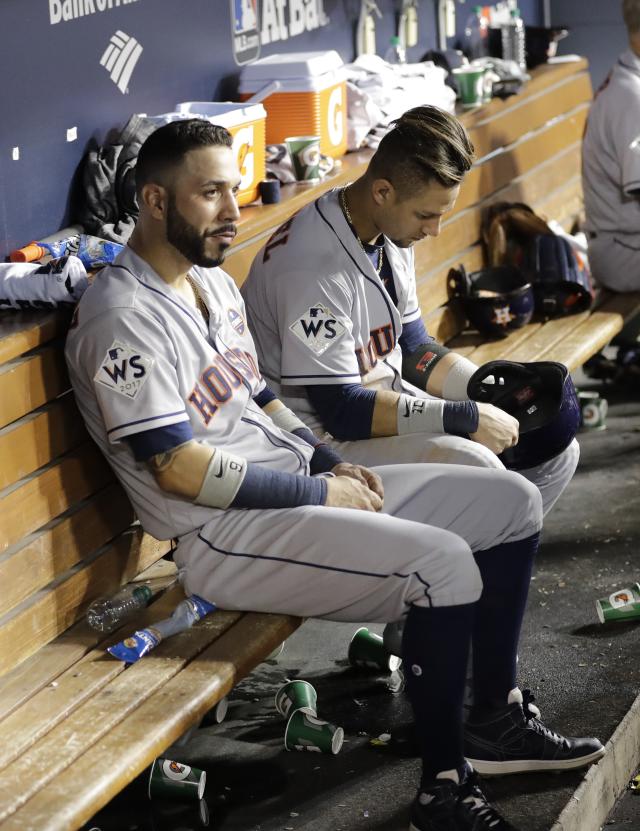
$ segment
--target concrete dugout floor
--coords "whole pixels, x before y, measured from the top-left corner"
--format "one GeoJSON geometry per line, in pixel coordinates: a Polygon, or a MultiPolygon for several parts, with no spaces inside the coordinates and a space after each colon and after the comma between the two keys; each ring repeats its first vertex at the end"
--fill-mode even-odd
{"type": "MultiPolygon", "coordinates": [[[[180,748],[175,746],[164,755],[207,770],[208,827],[225,831],[407,831],[409,807],[420,771],[411,740],[410,709],[404,695],[389,693],[385,678],[357,673],[346,662],[347,645],[356,626],[310,621],[289,639],[278,660],[264,663],[232,693],[225,723],[200,727],[180,748]],[[273,694],[286,678],[306,678],[317,687],[319,716],[345,729],[346,742],[337,757],[283,750],[284,721],[273,707],[273,694]],[[370,739],[389,732],[392,740],[385,746],[371,746],[370,739]]],[[[568,735],[596,735],[606,743],[640,691],[640,623],[598,624],[594,600],[640,579],[640,391],[602,389],[610,404],[606,430],[580,433],[581,462],[573,482],[547,520],[532,587],[520,652],[520,686],[532,688],[546,724],[568,735]]],[[[581,782],[585,771],[571,773],[524,775],[485,780],[487,793],[519,831],[548,831],[581,782]]],[[[85,826],[103,831],[199,829],[206,821],[192,806],[150,804],[139,780],[85,826]]],[[[628,796],[611,815],[608,826],[616,831],[640,829],[640,796],[628,796]]]]}

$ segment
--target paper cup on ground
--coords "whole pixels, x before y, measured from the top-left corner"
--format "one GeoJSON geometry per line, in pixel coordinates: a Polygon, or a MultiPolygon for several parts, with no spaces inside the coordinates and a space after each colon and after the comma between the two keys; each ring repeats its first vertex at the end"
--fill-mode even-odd
{"type": "Polygon", "coordinates": [[[295,711],[300,710],[317,717],[317,694],[315,689],[311,684],[306,681],[297,679],[287,682],[277,691],[275,698],[275,704],[276,708],[281,715],[286,718],[295,711]]]}
{"type": "Polygon", "coordinates": [[[467,66],[463,66],[452,70],[458,84],[462,104],[464,108],[473,108],[479,106],[483,103],[484,95],[484,80],[485,68],[480,68],[467,66]]]}
{"type": "Polygon", "coordinates": [[[640,583],[635,583],[631,588],[624,588],[612,593],[609,597],[596,600],[596,606],[598,617],[601,623],[608,621],[614,621],[640,619],[640,583]]]}
{"type": "Polygon", "coordinates": [[[297,136],[285,138],[285,143],[292,160],[293,167],[296,178],[299,181],[319,180],[320,148],[320,140],[319,136],[297,136]]]}
{"type": "Polygon", "coordinates": [[[206,783],[206,772],[168,759],[159,758],[154,761],[150,772],[148,792],[149,798],[169,799],[188,802],[202,799],[206,783]]]}
{"type": "Polygon", "coordinates": [[[607,400],[602,398],[598,392],[589,390],[579,390],[578,397],[580,403],[582,427],[585,429],[598,430],[602,430],[606,428],[606,418],[608,410],[608,404],[607,400]]]}
{"type": "Polygon", "coordinates": [[[308,713],[298,709],[290,717],[286,728],[284,742],[286,750],[297,750],[328,753],[335,755],[340,751],[344,740],[344,733],[343,729],[320,720],[308,713]]]}
{"type": "Polygon", "coordinates": [[[362,627],[355,632],[349,645],[348,660],[353,666],[394,672],[399,668],[402,662],[400,658],[389,654],[384,646],[383,637],[371,632],[366,627],[362,627]]]}

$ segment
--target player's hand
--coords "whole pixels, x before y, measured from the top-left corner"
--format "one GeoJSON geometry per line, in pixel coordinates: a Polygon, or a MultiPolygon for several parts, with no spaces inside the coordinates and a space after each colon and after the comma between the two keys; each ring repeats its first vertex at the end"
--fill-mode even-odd
{"type": "Polygon", "coordinates": [[[327,496],[324,504],[329,507],[351,508],[374,512],[380,511],[382,507],[382,499],[377,494],[361,481],[350,476],[341,475],[327,478],[327,496]]]}
{"type": "Polygon", "coordinates": [[[478,430],[470,435],[471,439],[485,446],[496,454],[500,454],[504,450],[517,444],[519,436],[519,425],[517,419],[491,404],[481,402],[477,402],[479,414],[479,423],[478,430]]]}
{"type": "Polygon", "coordinates": [[[382,481],[379,475],[373,471],[361,465],[356,465],[345,462],[341,462],[331,470],[337,476],[347,476],[358,480],[367,486],[382,499],[384,498],[384,491],[382,481]]]}

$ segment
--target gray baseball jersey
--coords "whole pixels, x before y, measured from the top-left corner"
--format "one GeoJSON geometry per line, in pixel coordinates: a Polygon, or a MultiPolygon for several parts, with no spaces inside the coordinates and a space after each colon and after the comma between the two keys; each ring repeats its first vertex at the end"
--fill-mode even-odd
{"type": "Polygon", "coordinates": [[[607,79],[597,94],[590,110],[583,146],[583,163],[582,174],[587,230],[591,238],[589,244],[589,260],[594,275],[598,281],[615,290],[623,291],[638,290],[640,286],[640,147],[640,57],[628,50],[621,54],[607,79]]]}
{"type": "Polygon", "coordinates": [[[403,325],[420,317],[415,285],[414,258],[412,249],[401,249],[385,239],[385,251],[392,268],[398,302],[396,307],[371,263],[351,231],[339,204],[339,190],[333,190],[305,208],[279,228],[256,258],[242,290],[263,373],[274,390],[314,429],[321,429],[321,424],[303,389],[306,384],[360,383],[369,388],[402,391],[401,372],[402,355],[398,341],[403,325]]]}
{"type": "Polygon", "coordinates": [[[158,539],[174,538],[206,523],[213,509],[195,505],[161,491],[146,466],[138,464],[123,437],[161,427],[185,430],[184,437],[227,449],[250,460],[289,473],[307,472],[313,448],[294,435],[281,431],[251,398],[264,387],[246,322],[243,301],[232,279],[220,269],[193,268],[191,272],[210,311],[209,330],[202,318],[128,247],[109,268],[104,269],[83,296],[67,339],[66,356],[77,401],[90,433],[120,477],[145,528],[158,539]]]}

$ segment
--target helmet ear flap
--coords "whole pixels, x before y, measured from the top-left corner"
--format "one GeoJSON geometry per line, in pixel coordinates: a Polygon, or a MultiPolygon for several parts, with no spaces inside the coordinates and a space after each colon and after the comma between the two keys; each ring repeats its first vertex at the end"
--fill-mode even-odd
{"type": "Polygon", "coordinates": [[[472,286],[470,278],[463,264],[461,264],[456,268],[451,268],[448,273],[447,278],[447,287],[449,300],[455,297],[469,297],[472,290],[472,286]]]}

